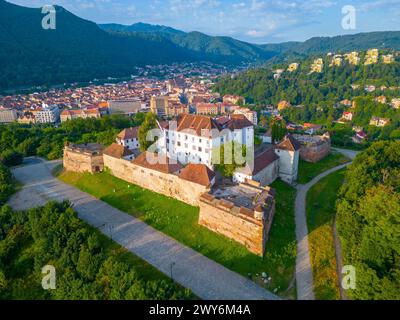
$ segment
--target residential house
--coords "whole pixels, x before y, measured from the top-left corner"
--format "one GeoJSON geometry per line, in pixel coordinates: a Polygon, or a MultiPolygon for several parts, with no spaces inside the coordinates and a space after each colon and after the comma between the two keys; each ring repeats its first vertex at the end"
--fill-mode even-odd
{"type": "Polygon", "coordinates": [[[117,144],[126,147],[130,150],[136,150],[140,148],[140,145],[138,135],[139,127],[135,127],[131,128],[125,129],[118,134],[116,140],[117,144]]]}

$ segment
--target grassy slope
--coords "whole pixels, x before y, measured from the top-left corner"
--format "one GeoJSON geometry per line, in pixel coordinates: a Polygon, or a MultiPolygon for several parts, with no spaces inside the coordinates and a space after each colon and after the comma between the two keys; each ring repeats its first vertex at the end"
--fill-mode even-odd
{"type": "Polygon", "coordinates": [[[341,170],[328,176],[312,187],[307,196],[307,221],[309,232],[309,240],[311,260],[313,271],[316,298],[322,300],[336,300],[340,299],[340,294],[338,284],[337,268],[333,232],[333,227],[335,212],[335,207],[337,196],[337,191],[343,183],[345,170],[341,170]]]}
{"type": "Polygon", "coordinates": [[[64,172],[59,176],[61,180],[91,194],[117,208],[139,218],[148,224],[208,257],[245,276],[250,276],[257,282],[261,284],[261,273],[265,272],[272,277],[272,282],[265,287],[271,290],[278,288],[278,294],[290,298],[295,298],[295,289],[292,281],[295,268],[296,245],[295,238],[294,205],[295,190],[278,180],[273,186],[278,190],[277,212],[272,231],[270,240],[267,244],[266,255],[262,258],[248,252],[245,247],[237,243],[198,225],[199,209],[178,201],[133,185],[128,186],[129,184],[106,173],[93,175],[64,172]]]}
{"type": "Polygon", "coordinates": [[[332,151],[332,153],[321,161],[317,163],[311,163],[301,160],[300,161],[299,166],[298,183],[305,184],[309,182],[314,178],[320,174],[330,169],[350,161],[347,157],[337,152],[332,151]]]}

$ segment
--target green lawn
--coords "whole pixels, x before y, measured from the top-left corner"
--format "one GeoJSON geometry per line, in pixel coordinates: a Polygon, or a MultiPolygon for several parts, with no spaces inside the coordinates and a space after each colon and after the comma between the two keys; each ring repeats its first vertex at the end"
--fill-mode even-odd
{"type": "Polygon", "coordinates": [[[265,257],[261,258],[251,253],[243,246],[237,243],[198,225],[199,209],[176,200],[141,188],[116,178],[107,173],[93,174],[83,174],[64,172],[58,177],[63,181],[76,187],[100,199],[121,210],[141,219],[148,224],[208,257],[245,276],[249,276],[255,281],[261,284],[261,273],[265,272],[272,277],[271,283],[264,286],[272,291],[276,289],[278,294],[288,298],[295,298],[295,287],[293,279],[294,275],[296,251],[294,209],[295,189],[279,181],[272,186],[277,189],[277,212],[271,234],[271,238],[268,242],[265,257]]]}
{"type": "Polygon", "coordinates": [[[307,196],[307,221],[309,232],[309,239],[311,262],[313,270],[314,282],[314,287],[316,298],[320,300],[336,300],[340,299],[339,284],[337,269],[333,231],[334,216],[336,211],[335,206],[338,191],[344,180],[345,169],[336,172],[328,176],[311,188],[307,196]]]}
{"type": "Polygon", "coordinates": [[[330,155],[329,155],[318,163],[311,163],[301,160],[300,159],[299,166],[298,183],[305,184],[309,182],[314,178],[320,174],[330,169],[343,164],[350,162],[351,160],[345,156],[333,150],[330,155]]]}

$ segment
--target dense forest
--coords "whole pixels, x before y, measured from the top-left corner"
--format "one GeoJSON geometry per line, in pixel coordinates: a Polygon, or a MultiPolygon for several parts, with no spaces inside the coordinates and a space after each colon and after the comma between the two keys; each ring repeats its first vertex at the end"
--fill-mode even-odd
{"type": "Polygon", "coordinates": [[[382,104],[375,101],[376,96],[384,95],[389,103],[392,98],[400,98],[399,78],[400,72],[400,61],[388,65],[383,63],[367,66],[354,66],[347,63],[340,67],[328,67],[331,57],[324,57],[324,69],[323,73],[310,74],[310,66],[314,58],[303,59],[299,68],[296,72],[284,72],[279,79],[274,79],[274,70],[281,68],[286,70],[288,63],[277,65],[273,68],[265,68],[249,70],[234,77],[224,77],[215,85],[214,90],[223,94],[237,94],[245,97],[248,102],[256,104],[256,109],[261,111],[265,105],[272,105],[277,106],[280,101],[285,100],[291,103],[292,107],[287,108],[281,112],[286,121],[296,123],[310,122],[324,125],[336,132],[349,131],[347,126],[334,126],[333,121],[338,120],[349,107],[339,103],[345,99],[356,101],[355,117],[350,124],[363,127],[372,139],[387,139],[399,137],[400,119],[400,110],[396,110],[387,104],[382,104]],[[390,125],[380,129],[368,125],[373,116],[392,119],[390,125]],[[377,87],[374,92],[368,93],[363,89],[367,85],[373,85],[377,87]],[[353,88],[353,84],[359,87],[353,88]]]}
{"type": "Polygon", "coordinates": [[[187,33],[167,27],[138,24],[131,26],[123,26],[115,24],[99,26],[92,22],[79,18],[61,7],[56,6],[57,20],[56,30],[44,30],[40,24],[44,16],[39,9],[22,7],[0,0],[0,89],[12,89],[36,86],[48,86],[76,82],[87,82],[96,78],[103,79],[110,77],[129,77],[134,71],[134,67],[149,65],[169,64],[175,62],[194,62],[205,61],[229,65],[236,65],[244,63],[263,63],[271,59],[284,60],[290,57],[303,57],[310,54],[324,53],[328,51],[353,50],[362,50],[372,47],[400,50],[399,32],[377,32],[326,38],[313,38],[305,42],[290,42],[279,44],[258,45],[244,42],[228,37],[214,37],[198,32],[187,33]]]}
{"type": "Polygon", "coordinates": [[[337,215],[338,230],[342,243],[344,258],[344,265],[353,265],[356,269],[356,290],[351,290],[347,292],[352,299],[380,299],[384,300],[391,299],[400,299],[400,174],[400,141],[394,142],[377,142],[359,155],[346,173],[346,182],[340,190],[337,205],[337,215]]]}
{"type": "Polygon", "coordinates": [[[63,149],[66,142],[83,143],[97,142],[105,145],[109,145],[115,141],[116,136],[122,129],[139,125],[143,122],[145,114],[140,113],[132,118],[117,115],[107,116],[100,119],[79,119],[62,123],[58,128],[51,125],[35,125],[35,126],[15,124],[5,125],[0,125],[0,161],[7,166],[11,166],[20,164],[24,156],[40,156],[50,160],[58,159],[62,157],[63,153],[63,149]]]}
{"type": "Polygon", "coordinates": [[[0,162],[0,207],[5,204],[5,203],[12,194],[14,192],[15,188],[14,182],[10,171],[9,168],[0,162]]]}
{"type": "Polygon", "coordinates": [[[0,208],[0,299],[21,299],[38,300],[42,299],[69,300],[159,300],[187,299],[192,297],[190,291],[182,289],[168,280],[144,280],[130,262],[126,252],[120,249],[105,250],[103,241],[96,232],[79,219],[68,203],[49,203],[43,207],[32,209],[27,212],[14,212],[7,206],[0,208]],[[56,272],[56,290],[43,290],[41,283],[43,277],[42,268],[47,265],[54,265],[56,272]]]}

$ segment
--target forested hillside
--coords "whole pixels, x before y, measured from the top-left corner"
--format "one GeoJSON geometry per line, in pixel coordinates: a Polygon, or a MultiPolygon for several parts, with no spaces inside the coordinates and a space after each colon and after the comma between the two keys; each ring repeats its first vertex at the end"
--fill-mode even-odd
{"type": "Polygon", "coordinates": [[[358,156],[347,172],[345,178],[346,182],[341,189],[337,206],[337,216],[338,230],[342,242],[344,257],[344,265],[353,265],[356,269],[356,290],[348,290],[347,294],[352,298],[370,300],[380,299],[384,300],[393,299],[400,300],[400,164],[400,141],[393,142],[377,142],[358,156]]]}
{"type": "MultiPolygon", "coordinates": [[[[400,98],[399,78],[400,74],[400,64],[398,60],[391,64],[380,63],[366,66],[362,64],[356,66],[345,63],[339,67],[329,67],[332,58],[325,55],[323,72],[310,74],[310,66],[316,56],[301,60],[293,61],[300,63],[299,69],[294,72],[285,71],[278,79],[273,79],[277,69],[287,69],[289,63],[275,65],[271,67],[251,70],[240,74],[233,78],[229,77],[224,77],[215,85],[214,90],[223,94],[237,94],[245,97],[248,102],[256,104],[261,109],[266,105],[272,105],[277,106],[279,102],[284,100],[290,102],[292,107],[286,109],[281,112],[287,121],[298,123],[310,122],[322,124],[331,127],[334,120],[338,120],[349,107],[339,103],[345,99],[356,102],[355,116],[351,124],[364,127],[373,138],[385,139],[396,136],[396,131],[392,137],[393,131],[400,129],[400,110],[392,108],[389,104],[384,104],[374,101],[376,97],[384,95],[389,103],[394,98],[400,98]],[[391,124],[383,128],[368,127],[372,116],[391,119],[391,124]],[[368,85],[374,85],[377,89],[373,92],[365,92],[364,87],[368,85]]],[[[365,52],[360,55],[362,61],[364,60],[365,52]]]]}

